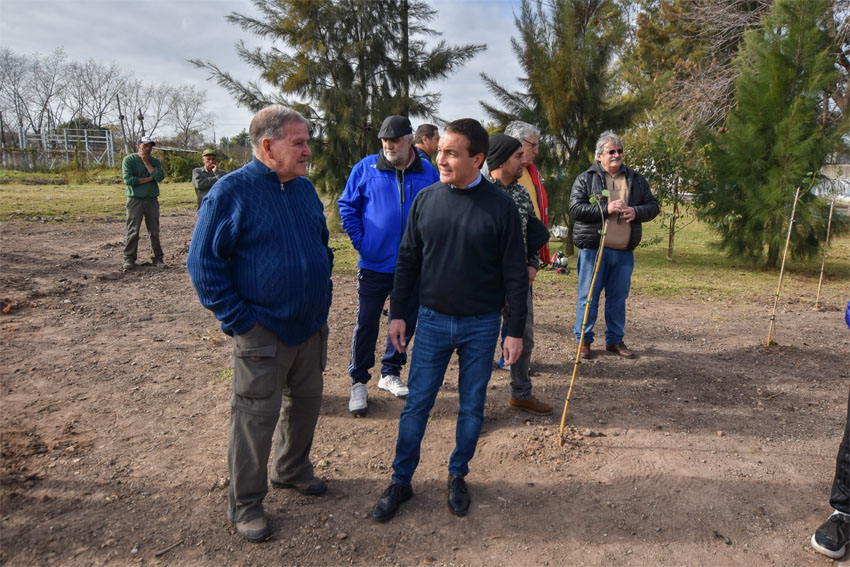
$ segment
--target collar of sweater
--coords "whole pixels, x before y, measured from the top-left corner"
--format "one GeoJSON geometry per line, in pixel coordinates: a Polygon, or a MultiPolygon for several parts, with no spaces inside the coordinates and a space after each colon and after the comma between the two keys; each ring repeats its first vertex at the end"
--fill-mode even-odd
{"type": "Polygon", "coordinates": [[[253,174],[263,178],[268,178],[283,187],[288,183],[289,183],[299,178],[297,177],[285,182],[281,182],[276,171],[273,170],[264,164],[255,156],[250,163],[244,166],[253,174]]]}
{"type": "Polygon", "coordinates": [[[421,159],[418,152],[414,151],[413,150],[414,158],[410,165],[403,170],[398,170],[385,156],[382,149],[378,154],[376,166],[377,170],[396,172],[397,176],[400,171],[405,175],[412,173],[419,173],[424,172],[424,168],[422,164],[421,159]]]}

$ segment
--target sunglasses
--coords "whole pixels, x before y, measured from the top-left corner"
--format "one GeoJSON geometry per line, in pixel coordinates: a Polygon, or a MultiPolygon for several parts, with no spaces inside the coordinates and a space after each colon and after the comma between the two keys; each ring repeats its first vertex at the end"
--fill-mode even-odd
{"type": "Polygon", "coordinates": [[[606,153],[610,156],[617,155],[622,155],[623,153],[623,149],[619,148],[621,149],[615,149],[609,150],[602,153],[606,153]]]}

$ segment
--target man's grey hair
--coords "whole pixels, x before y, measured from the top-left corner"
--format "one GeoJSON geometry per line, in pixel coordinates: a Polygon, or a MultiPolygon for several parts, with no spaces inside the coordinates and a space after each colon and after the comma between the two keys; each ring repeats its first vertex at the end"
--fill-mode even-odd
{"type": "Polygon", "coordinates": [[[298,112],[282,105],[275,104],[264,108],[257,113],[253,118],[249,127],[249,134],[252,146],[256,151],[261,148],[263,139],[276,140],[283,137],[285,126],[291,123],[299,123],[308,124],[307,120],[298,112]]]}
{"type": "Polygon", "coordinates": [[[625,150],[625,146],[619,136],[609,129],[601,134],[596,143],[595,153],[597,156],[603,153],[606,144],[615,144],[621,149],[625,150]]]}
{"type": "Polygon", "coordinates": [[[519,140],[520,142],[524,142],[529,138],[536,135],[539,139],[540,134],[540,130],[531,124],[521,121],[511,121],[506,127],[504,133],[507,135],[519,140]]]}

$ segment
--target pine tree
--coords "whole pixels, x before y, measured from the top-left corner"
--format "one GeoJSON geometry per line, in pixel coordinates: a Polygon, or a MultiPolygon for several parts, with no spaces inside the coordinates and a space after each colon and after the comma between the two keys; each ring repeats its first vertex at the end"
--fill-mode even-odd
{"type": "Polygon", "coordinates": [[[525,120],[540,126],[549,149],[550,165],[557,176],[547,187],[553,215],[566,212],[572,182],[579,173],[593,163],[595,142],[601,132],[608,129],[620,130],[629,123],[633,107],[632,101],[621,97],[615,61],[627,38],[626,18],[620,3],[610,0],[559,0],[545,6],[541,0],[523,0],[520,13],[514,20],[520,37],[512,39],[513,49],[526,75],[521,81],[526,89],[526,93],[509,93],[487,74],[482,77],[488,88],[507,109],[501,110],[482,102],[482,106],[495,121],[503,123],[509,118],[525,120]]]}
{"type": "Polygon", "coordinates": [[[376,152],[381,146],[376,134],[384,116],[398,114],[433,117],[440,99],[440,95],[423,91],[430,81],[447,77],[486,47],[482,45],[449,46],[443,40],[430,48],[426,48],[424,37],[440,35],[426,26],[437,14],[422,0],[251,0],[261,16],[254,17],[232,12],[227,19],[244,30],[276,44],[270,49],[248,49],[242,41],[236,46],[240,58],[260,72],[261,79],[277,88],[276,93],[265,93],[257,82],[241,83],[210,61],[191,60],[196,66],[208,69],[213,77],[234,96],[238,104],[256,110],[270,103],[280,103],[302,112],[313,125],[314,153],[311,177],[315,184],[332,196],[341,193],[351,167],[365,155],[376,152]]]}
{"type": "MultiPolygon", "coordinates": [[[[837,77],[833,66],[835,45],[826,31],[831,17],[826,0],[778,0],[758,30],[749,31],[736,61],[740,75],[736,83],[735,97],[736,105],[727,118],[726,128],[716,140],[712,158],[716,187],[699,195],[703,215],[715,224],[721,236],[720,246],[732,256],[756,260],[766,256],[766,266],[774,267],[783,248],[796,187],[808,188],[807,175],[819,171],[829,154],[835,151],[841,134],[846,133],[846,121],[821,123],[822,106],[837,77]]],[[[792,256],[810,257],[818,252],[825,236],[828,203],[806,191],[798,202],[791,239],[792,256]]],[[[835,223],[838,233],[846,232],[848,225],[846,216],[835,223]]]]}

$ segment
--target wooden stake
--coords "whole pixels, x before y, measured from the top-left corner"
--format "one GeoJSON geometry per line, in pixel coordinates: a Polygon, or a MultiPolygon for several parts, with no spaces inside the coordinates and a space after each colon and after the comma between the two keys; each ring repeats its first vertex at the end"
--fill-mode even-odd
{"type": "Polygon", "coordinates": [[[770,318],[770,322],[767,342],[767,346],[771,346],[776,345],[772,338],[773,334],[775,322],[775,315],[784,272],[784,268],[788,252],[792,228],[795,221],[796,206],[801,189],[797,187],[790,220],[787,233],[786,240],[777,288],[774,299],[773,309],[770,318]]]}
{"type": "Polygon", "coordinates": [[[827,250],[830,236],[831,226],[831,220],[832,220],[835,202],[835,196],[834,195],[831,203],[825,242],[823,248],[823,257],[816,297],[816,301],[813,310],[819,310],[819,300],[825,268],[825,262],[827,255],[827,250]]]}
{"type": "Polygon", "coordinates": [[[606,219],[603,224],[599,246],[586,303],[582,322],[580,339],[577,345],[574,367],[560,423],[559,438],[559,445],[564,446],[564,432],[567,413],[575,381],[578,374],[578,370],[581,363],[581,350],[584,343],[584,339],[585,329],[594,290],[596,280],[604,249],[604,244],[608,221],[606,219]]]}

